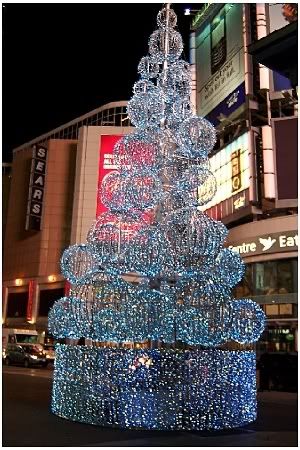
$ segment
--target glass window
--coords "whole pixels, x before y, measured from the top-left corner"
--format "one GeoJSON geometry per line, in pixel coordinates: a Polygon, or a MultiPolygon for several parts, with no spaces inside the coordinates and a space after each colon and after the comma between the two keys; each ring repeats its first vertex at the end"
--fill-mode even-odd
{"type": "Polygon", "coordinates": [[[55,301],[64,296],[64,288],[61,288],[57,289],[40,290],[39,312],[39,316],[45,317],[48,316],[48,313],[50,309],[53,305],[55,301]]]}
{"type": "Polygon", "coordinates": [[[296,258],[295,258],[272,261],[260,262],[246,265],[246,271],[244,277],[234,290],[235,297],[239,298],[247,296],[268,295],[294,293],[298,292],[297,278],[298,262],[296,258]]]}
{"type": "Polygon", "coordinates": [[[20,333],[16,334],[16,339],[18,343],[37,343],[38,336],[37,335],[19,334],[20,333]]]}
{"type": "Polygon", "coordinates": [[[26,317],[27,307],[28,296],[28,292],[24,291],[26,292],[21,292],[9,293],[8,296],[7,317],[10,318],[26,317]]]}

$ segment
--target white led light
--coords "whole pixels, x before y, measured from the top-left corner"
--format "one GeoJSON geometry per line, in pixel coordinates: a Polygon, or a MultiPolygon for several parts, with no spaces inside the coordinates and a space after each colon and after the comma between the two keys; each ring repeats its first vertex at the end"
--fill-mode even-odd
{"type": "Polygon", "coordinates": [[[243,344],[255,342],[263,331],[265,315],[257,304],[248,299],[232,300],[231,290],[243,277],[244,265],[239,255],[223,247],[227,232],[226,227],[198,210],[212,200],[216,193],[217,181],[210,169],[208,155],[216,143],[216,130],[206,119],[192,114],[191,95],[191,74],[189,64],[179,58],[183,49],[182,38],[175,29],[177,17],[168,5],[157,15],[158,29],[149,37],[149,55],[142,58],[137,68],[141,78],[133,86],[134,95],[128,103],[128,116],[136,129],[133,133],[122,137],[114,147],[114,156],[118,169],[104,177],[99,195],[109,211],[99,216],[89,230],[86,244],[76,244],[65,250],[61,262],[62,273],[72,284],[69,296],[55,302],[49,313],[49,330],[56,338],[89,339],[91,346],[57,345],[52,402],[52,411],[62,417],[87,423],[128,428],[196,430],[230,428],[251,422],[256,416],[255,377],[255,352],[220,350],[231,341],[243,344]],[[192,350],[180,350],[186,346],[192,350]]]}

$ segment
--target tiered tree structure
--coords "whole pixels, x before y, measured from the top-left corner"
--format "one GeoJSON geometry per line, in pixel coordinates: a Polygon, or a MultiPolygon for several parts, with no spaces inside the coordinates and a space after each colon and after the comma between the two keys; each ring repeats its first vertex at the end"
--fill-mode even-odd
{"type": "Polygon", "coordinates": [[[64,251],[61,262],[62,273],[71,284],[70,296],[57,300],[49,314],[49,330],[58,339],[66,338],[66,344],[58,344],[53,386],[52,409],[54,413],[66,418],[94,424],[159,429],[213,429],[234,427],[253,421],[256,415],[255,353],[236,344],[250,344],[258,339],[264,327],[264,313],[256,303],[248,299],[232,299],[231,290],[242,278],[245,269],[239,254],[223,247],[227,232],[225,226],[198,210],[212,199],[216,192],[217,182],[210,168],[208,156],[216,141],[216,131],[206,119],[194,115],[190,99],[191,77],[189,64],[180,58],[183,48],[181,35],[175,30],[177,17],[168,4],[157,16],[158,29],[149,38],[149,55],[142,58],[138,66],[140,78],[133,86],[134,94],[128,104],[128,115],[135,128],[133,133],[122,137],[115,146],[114,155],[118,170],[111,173],[104,179],[99,195],[109,211],[99,216],[89,231],[86,243],[73,245],[64,251]],[[84,338],[89,345],[78,345],[79,338],[84,338]]]}

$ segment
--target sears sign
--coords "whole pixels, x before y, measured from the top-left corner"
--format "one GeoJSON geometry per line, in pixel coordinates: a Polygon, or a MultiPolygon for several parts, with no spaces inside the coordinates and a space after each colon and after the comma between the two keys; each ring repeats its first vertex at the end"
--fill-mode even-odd
{"type": "Polygon", "coordinates": [[[31,171],[29,187],[29,193],[27,209],[26,221],[25,230],[34,230],[39,231],[41,227],[42,212],[44,196],[45,180],[46,168],[47,152],[47,148],[42,145],[33,145],[33,155],[31,167],[31,171]]]}

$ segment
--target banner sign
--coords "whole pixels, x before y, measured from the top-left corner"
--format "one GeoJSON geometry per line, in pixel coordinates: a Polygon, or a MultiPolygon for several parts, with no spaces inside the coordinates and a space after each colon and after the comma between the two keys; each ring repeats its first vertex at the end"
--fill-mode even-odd
{"type": "Polygon", "coordinates": [[[207,115],[204,117],[208,120],[215,126],[217,126],[221,123],[223,118],[227,118],[234,112],[243,105],[245,105],[245,84],[244,82],[240,85],[232,92],[215,108],[207,115]]]}
{"type": "Polygon", "coordinates": [[[31,321],[33,317],[32,312],[33,314],[33,308],[34,298],[36,290],[36,281],[32,280],[29,281],[28,294],[27,311],[26,315],[26,319],[27,321],[31,321]]]}

